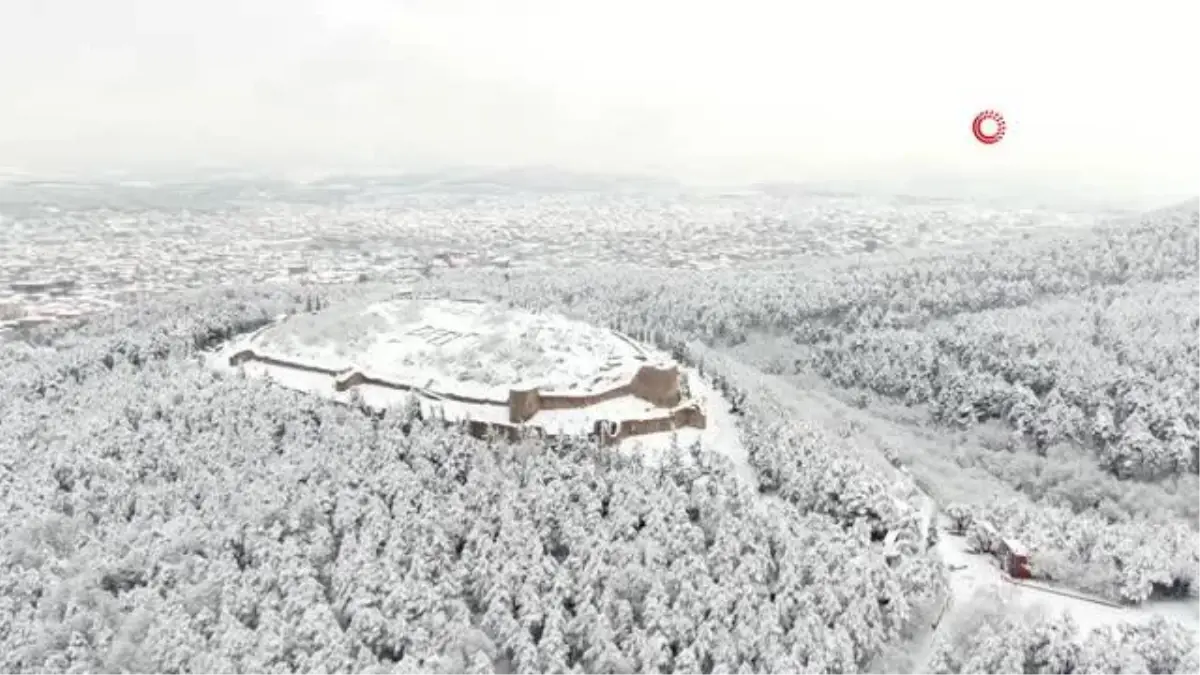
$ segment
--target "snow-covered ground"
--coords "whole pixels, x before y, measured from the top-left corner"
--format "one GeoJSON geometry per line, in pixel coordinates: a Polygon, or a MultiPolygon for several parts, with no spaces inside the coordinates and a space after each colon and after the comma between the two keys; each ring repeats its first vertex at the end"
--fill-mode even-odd
{"type": "MultiPolygon", "coordinates": [[[[707,415],[706,429],[687,428],[632,437],[621,440],[616,446],[619,451],[635,453],[652,465],[660,460],[673,443],[685,449],[698,441],[703,448],[725,456],[731,461],[738,476],[752,490],[757,484],[728,402],[693,370],[684,370],[688,377],[693,396],[707,415]]],[[[232,343],[205,356],[211,367],[230,374],[240,371],[250,377],[268,377],[282,386],[346,403],[358,396],[363,403],[374,409],[402,408],[414,397],[414,393],[366,384],[341,392],[335,391],[330,376],[250,361],[238,367],[229,366],[229,356],[244,348],[232,343]]],[[[624,397],[585,410],[565,411],[542,411],[529,422],[538,424],[553,417],[541,417],[548,412],[572,416],[569,423],[546,427],[547,432],[588,433],[591,421],[599,415],[617,415],[645,413],[652,408],[645,401],[624,397]]],[[[425,414],[439,413],[449,420],[474,420],[502,423],[508,421],[508,408],[501,406],[463,403],[415,396],[425,414]]]]}
{"type": "Polygon", "coordinates": [[[707,416],[706,429],[684,428],[676,431],[645,435],[624,439],[620,445],[621,449],[642,454],[650,464],[659,461],[672,442],[674,436],[680,447],[686,448],[698,441],[704,449],[723,456],[730,460],[737,475],[747,487],[753,490],[757,488],[756,474],[750,465],[748,455],[739,435],[736,418],[730,411],[730,403],[693,369],[685,369],[691,392],[707,416]]]}
{"type": "Polygon", "coordinates": [[[408,383],[441,392],[505,402],[510,388],[537,387],[545,392],[584,393],[603,391],[627,382],[644,362],[670,363],[669,356],[632,343],[612,332],[557,315],[531,313],[491,303],[400,298],[382,302],[336,306],[315,313],[295,315],[259,333],[247,346],[261,355],[312,363],[339,370],[353,368],[383,379],[408,383]]]}
{"type": "MultiPolygon", "coordinates": [[[[965,538],[947,535],[949,523],[943,518],[938,525],[941,536],[936,551],[949,569],[952,600],[937,630],[948,630],[976,601],[995,602],[997,597],[1007,610],[1015,612],[1038,606],[1052,613],[1068,612],[1078,626],[1080,639],[1092,628],[1128,621],[1141,622],[1163,615],[1200,631],[1200,601],[1156,601],[1133,607],[1114,607],[1007,582],[990,556],[968,553],[965,538]]],[[[759,392],[779,405],[783,411],[797,419],[809,420],[828,425],[839,425],[868,417],[870,412],[851,408],[830,395],[815,388],[801,388],[785,378],[759,373],[759,392]]],[[[912,644],[914,672],[924,672],[935,636],[931,631],[912,644]]],[[[904,473],[894,468],[881,453],[877,458],[868,453],[862,458],[886,473],[890,472],[904,483],[904,473]]],[[[917,491],[922,511],[928,513],[936,507],[935,501],[912,484],[917,491]]],[[[875,446],[864,438],[856,438],[856,445],[867,450],[875,446]]],[[[892,432],[891,437],[918,440],[910,435],[892,432]]],[[[750,369],[750,366],[735,362],[730,367],[750,369]]],[[[891,423],[873,420],[876,425],[891,423]]]]}
{"type": "MultiPolygon", "coordinates": [[[[1150,601],[1137,606],[1124,606],[1077,597],[1068,589],[1060,589],[1065,593],[1058,593],[1029,585],[1022,585],[1006,580],[992,556],[970,553],[966,537],[946,535],[938,542],[937,551],[951,571],[950,579],[956,607],[964,607],[981,592],[995,591],[997,597],[1016,612],[1036,607],[1053,614],[1069,613],[1078,626],[1081,636],[1093,629],[1122,622],[1146,622],[1159,615],[1176,620],[1200,631],[1200,605],[1193,601],[1150,601]]],[[[952,623],[952,608],[944,622],[948,624],[952,623]]],[[[944,522],[940,525],[945,530],[950,523],[944,522]]]]}
{"type": "MultiPolygon", "coordinates": [[[[360,305],[349,304],[309,314],[280,317],[274,325],[232,340],[207,356],[210,366],[226,372],[239,370],[249,376],[270,378],[283,386],[346,403],[356,398],[376,409],[404,406],[413,398],[426,414],[437,414],[451,421],[509,422],[507,401],[510,386],[539,386],[543,391],[579,393],[602,391],[627,382],[644,363],[672,364],[668,355],[613,332],[559,316],[534,314],[477,302],[399,299],[360,305]],[[231,356],[248,348],[257,354],[338,371],[354,369],[377,377],[422,388],[418,394],[366,383],[338,392],[330,375],[250,360],[235,368],[228,364],[231,356]],[[471,371],[503,372],[511,384],[503,385],[469,379],[471,371]],[[470,403],[439,397],[438,393],[467,396],[495,403],[470,403]],[[448,340],[428,336],[456,336],[448,340]]],[[[756,485],[727,402],[695,370],[684,370],[694,400],[707,415],[706,429],[685,428],[624,439],[618,446],[654,461],[674,442],[684,449],[695,443],[729,457],[747,486],[756,485]]],[[[589,434],[598,419],[617,420],[659,418],[668,411],[633,396],[623,396],[579,409],[539,410],[527,423],[553,434],[589,434]]]]}
{"type": "MultiPolygon", "coordinates": [[[[296,193],[297,202],[270,186],[266,194],[247,181],[252,199],[186,196],[175,187],[137,188],[132,196],[108,184],[11,188],[0,221],[0,297],[11,283],[42,277],[67,277],[79,284],[67,300],[74,311],[103,311],[98,299],[127,302],[133,294],[284,279],[320,283],[352,282],[361,277],[401,283],[452,260],[465,266],[494,268],[551,267],[567,271],[586,265],[720,269],[800,257],[815,261],[862,253],[868,246],[889,249],[920,249],[1091,225],[1096,215],[1077,211],[1012,208],[1008,205],[863,195],[694,190],[636,194],[593,192],[486,194],[464,199],[462,194],[382,194],[369,184],[356,185],[360,198],[341,191],[323,202],[312,193],[296,193]]],[[[16,299],[22,316],[60,318],[44,307],[49,298],[23,295],[16,299]]]]}

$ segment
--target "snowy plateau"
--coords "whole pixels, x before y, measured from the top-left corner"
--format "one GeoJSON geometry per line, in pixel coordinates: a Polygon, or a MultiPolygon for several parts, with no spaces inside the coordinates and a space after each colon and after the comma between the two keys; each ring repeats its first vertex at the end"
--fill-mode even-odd
{"type": "Polygon", "coordinates": [[[302,184],[244,178],[177,184],[0,182],[0,672],[675,672],[1197,673],[1200,623],[1200,205],[1194,200],[1142,213],[860,194],[778,185],[729,190],[510,174],[454,179],[339,178],[302,184]]]}
{"type": "MultiPolygon", "coordinates": [[[[242,372],[268,376],[284,386],[376,410],[410,407],[415,413],[476,429],[475,435],[595,436],[645,455],[672,444],[706,443],[722,428],[708,425],[710,405],[727,405],[718,394],[662,352],[615,332],[558,316],[526,312],[475,299],[414,298],[411,290],[399,289],[390,300],[343,304],[317,312],[286,316],[246,336],[227,342],[209,361],[220,370],[240,368],[242,372]],[[690,381],[699,382],[696,395],[691,392],[690,381]]],[[[739,458],[736,441],[720,450],[739,458]]]]}

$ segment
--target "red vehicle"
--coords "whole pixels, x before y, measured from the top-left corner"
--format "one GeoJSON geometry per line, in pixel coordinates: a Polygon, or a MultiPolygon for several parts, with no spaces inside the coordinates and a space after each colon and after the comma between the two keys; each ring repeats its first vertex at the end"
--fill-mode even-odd
{"type": "Polygon", "coordinates": [[[1010,576],[1016,579],[1027,579],[1032,576],[1029,564],[1029,553],[1022,543],[1017,540],[1009,538],[1005,538],[1000,540],[996,553],[1005,572],[1010,576]]]}

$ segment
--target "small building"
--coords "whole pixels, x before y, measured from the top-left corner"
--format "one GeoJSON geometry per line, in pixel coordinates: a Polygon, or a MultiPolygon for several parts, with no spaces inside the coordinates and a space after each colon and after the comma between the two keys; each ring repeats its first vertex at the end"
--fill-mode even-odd
{"type": "Polygon", "coordinates": [[[1022,543],[1015,539],[1006,537],[999,540],[997,548],[995,552],[1004,571],[1010,576],[1017,579],[1027,579],[1032,576],[1029,564],[1029,552],[1022,543]]]}

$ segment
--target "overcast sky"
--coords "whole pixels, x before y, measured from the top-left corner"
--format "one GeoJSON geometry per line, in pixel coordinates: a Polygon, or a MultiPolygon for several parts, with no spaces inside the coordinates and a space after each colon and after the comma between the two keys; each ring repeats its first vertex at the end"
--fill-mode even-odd
{"type": "Polygon", "coordinates": [[[407,169],[468,164],[551,164],[587,170],[646,171],[699,180],[815,179],[925,172],[1081,183],[1134,192],[1193,195],[1198,187],[1194,34],[1197,2],[1128,2],[909,0],[902,2],[529,0],[0,0],[0,165],[34,171],[175,168],[214,164],[269,170],[407,169]],[[997,108],[1008,120],[1008,136],[996,146],[980,146],[970,135],[971,118],[984,108],[997,108]]]}

